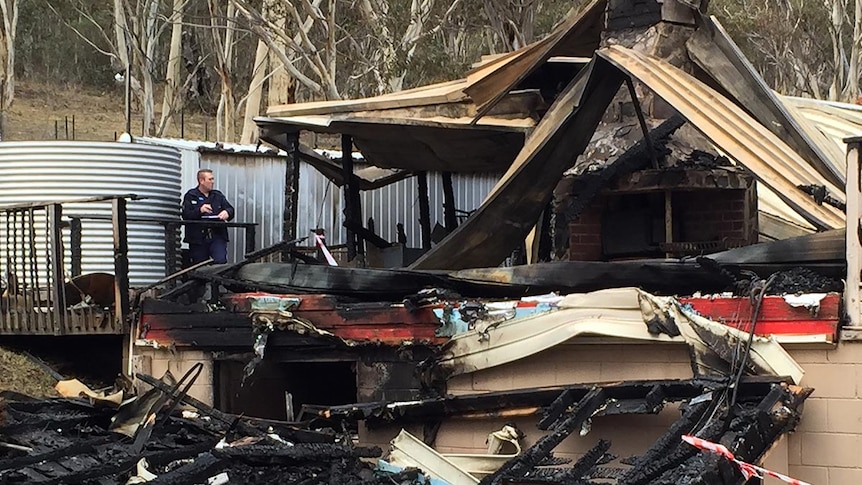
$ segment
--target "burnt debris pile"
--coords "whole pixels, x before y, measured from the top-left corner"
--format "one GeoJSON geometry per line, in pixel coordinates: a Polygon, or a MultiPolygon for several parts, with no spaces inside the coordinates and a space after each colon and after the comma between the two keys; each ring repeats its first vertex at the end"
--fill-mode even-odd
{"type": "Polygon", "coordinates": [[[0,393],[0,483],[43,484],[131,484],[135,483],[172,484],[240,484],[298,483],[309,484],[424,483],[424,477],[415,470],[389,473],[374,469],[375,459],[382,455],[381,448],[353,446],[349,438],[340,436],[331,430],[316,429],[309,423],[287,423],[228,415],[184,395],[177,387],[143,375],[142,380],[156,384],[152,390],[125,402],[118,410],[83,398],[34,399],[17,393],[0,393]]]}

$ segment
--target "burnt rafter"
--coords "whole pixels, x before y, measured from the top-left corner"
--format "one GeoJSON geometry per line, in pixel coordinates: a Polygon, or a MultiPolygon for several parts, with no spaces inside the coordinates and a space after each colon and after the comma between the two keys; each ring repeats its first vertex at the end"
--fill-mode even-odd
{"type": "Polygon", "coordinates": [[[501,483],[504,477],[523,477],[547,456],[551,453],[551,451],[573,432],[578,429],[600,409],[607,402],[608,398],[603,388],[594,387],[578,403],[568,417],[558,424],[550,433],[539,440],[532,446],[521,454],[511,459],[494,473],[487,476],[480,481],[480,485],[495,485],[501,483]]]}

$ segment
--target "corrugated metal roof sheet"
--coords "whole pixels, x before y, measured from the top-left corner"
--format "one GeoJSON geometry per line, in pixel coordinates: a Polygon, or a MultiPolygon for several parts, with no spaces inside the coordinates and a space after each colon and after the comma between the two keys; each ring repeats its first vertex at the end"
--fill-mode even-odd
{"type": "Polygon", "coordinates": [[[826,138],[829,144],[823,148],[828,151],[835,167],[841,174],[846,174],[846,155],[847,147],[844,141],[845,138],[862,134],[862,106],[852,104],[785,96],[781,96],[782,101],[791,111],[794,116],[804,118],[807,122],[804,126],[813,131],[811,135],[817,134],[826,138]]]}
{"type": "Polygon", "coordinates": [[[820,228],[835,228],[844,226],[844,215],[834,207],[817,205],[812,198],[796,187],[800,185],[815,184],[824,185],[835,198],[844,199],[843,190],[831,184],[821,176],[791,148],[732,102],[693,77],[668,63],[632,50],[617,46],[613,46],[599,51],[599,55],[641,82],[676,109],[719,148],[738,163],[745,166],[754,173],[758,180],[773,189],[781,199],[812,224],[820,228]]]}
{"type": "Polygon", "coordinates": [[[223,142],[192,140],[172,138],[144,137],[134,137],[131,142],[171,147],[181,150],[204,151],[209,151],[231,153],[236,153],[246,155],[275,156],[286,156],[286,152],[266,146],[253,144],[242,144],[223,142]]]}

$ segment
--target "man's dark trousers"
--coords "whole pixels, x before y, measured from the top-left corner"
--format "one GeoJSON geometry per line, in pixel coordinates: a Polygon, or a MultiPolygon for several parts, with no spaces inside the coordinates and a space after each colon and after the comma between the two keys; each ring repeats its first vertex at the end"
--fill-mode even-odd
{"type": "Polygon", "coordinates": [[[189,243],[189,253],[192,264],[195,264],[204,261],[210,257],[214,258],[214,263],[219,264],[223,264],[227,263],[227,241],[220,238],[214,238],[210,239],[206,239],[201,243],[189,243]]]}

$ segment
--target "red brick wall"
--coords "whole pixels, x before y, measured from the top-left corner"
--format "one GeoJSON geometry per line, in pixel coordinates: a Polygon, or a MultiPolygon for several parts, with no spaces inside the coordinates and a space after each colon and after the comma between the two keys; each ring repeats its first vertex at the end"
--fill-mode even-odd
{"type": "Polygon", "coordinates": [[[603,201],[596,201],[583,210],[581,214],[570,222],[569,227],[569,260],[578,261],[595,261],[602,260],[601,225],[603,205],[603,201]]]}
{"type": "Polygon", "coordinates": [[[679,240],[687,242],[711,241],[727,239],[754,242],[750,241],[749,226],[746,211],[746,190],[715,190],[713,191],[683,192],[675,193],[673,197],[674,213],[674,218],[679,221],[679,240]]]}
{"type": "MultiPolygon", "coordinates": [[[[673,193],[674,240],[678,242],[701,242],[725,240],[753,244],[757,242],[757,212],[756,193],[753,186],[744,190],[708,190],[677,192],[673,193]]],[[[589,206],[569,224],[569,260],[578,261],[597,261],[603,259],[602,242],[602,221],[605,199],[600,199],[589,206]]]]}

